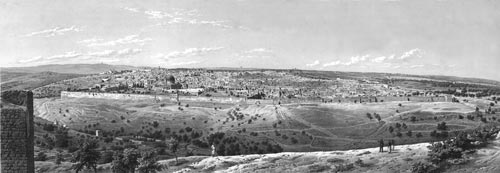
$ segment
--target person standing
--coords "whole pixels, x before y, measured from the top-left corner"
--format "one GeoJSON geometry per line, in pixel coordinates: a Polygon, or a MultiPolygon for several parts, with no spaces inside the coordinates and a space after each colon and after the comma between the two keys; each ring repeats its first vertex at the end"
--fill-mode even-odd
{"type": "Polygon", "coordinates": [[[393,139],[391,139],[392,150],[394,151],[395,149],[395,140],[393,139]]]}
{"type": "Polygon", "coordinates": [[[388,148],[390,154],[392,151],[392,140],[388,140],[388,148]]]}
{"type": "Polygon", "coordinates": [[[215,147],[212,143],[211,147],[212,151],[211,152],[211,156],[214,157],[216,156],[215,149],[215,147]]]}
{"type": "Polygon", "coordinates": [[[383,152],[384,143],[383,139],[380,139],[379,142],[379,152],[383,152]]]}

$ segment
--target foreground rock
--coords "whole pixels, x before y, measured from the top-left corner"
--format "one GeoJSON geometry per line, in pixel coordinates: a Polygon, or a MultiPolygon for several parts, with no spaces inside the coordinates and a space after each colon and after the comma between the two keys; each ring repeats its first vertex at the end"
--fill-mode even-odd
{"type": "Polygon", "coordinates": [[[354,172],[410,172],[411,165],[416,162],[421,161],[426,158],[429,143],[420,143],[411,145],[397,146],[395,151],[391,153],[385,152],[379,153],[377,148],[372,148],[356,150],[323,152],[292,153],[288,152],[274,154],[210,157],[193,157],[179,158],[179,165],[175,166],[175,160],[171,160],[159,161],[164,164],[168,164],[170,168],[167,172],[333,172],[337,171],[354,172]]]}

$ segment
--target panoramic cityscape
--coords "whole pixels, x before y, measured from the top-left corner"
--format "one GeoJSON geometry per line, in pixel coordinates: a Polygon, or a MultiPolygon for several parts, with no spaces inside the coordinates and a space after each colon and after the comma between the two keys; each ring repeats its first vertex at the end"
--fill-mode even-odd
{"type": "Polygon", "coordinates": [[[140,1],[120,0],[104,1],[58,1],[9,0],[0,3],[0,35],[1,127],[1,157],[0,172],[144,172],[405,172],[419,173],[434,172],[500,172],[500,76],[498,72],[500,58],[500,2],[490,0],[468,1],[425,0],[421,1],[399,0],[258,0],[174,1],[168,0],[140,1]]]}

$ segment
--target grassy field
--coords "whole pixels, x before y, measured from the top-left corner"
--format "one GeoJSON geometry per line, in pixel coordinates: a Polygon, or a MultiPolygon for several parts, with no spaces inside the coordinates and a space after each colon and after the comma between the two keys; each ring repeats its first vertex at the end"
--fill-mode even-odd
{"type": "MultiPolygon", "coordinates": [[[[67,126],[72,129],[82,132],[100,130],[119,136],[149,135],[156,132],[167,138],[173,134],[182,135],[197,132],[202,133],[199,139],[203,141],[210,134],[223,131],[227,137],[234,137],[243,141],[241,145],[250,144],[251,141],[258,142],[268,141],[282,146],[285,151],[308,151],[341,150],[357,148],[376,147],[379,139],[393,139],[398,144],[405,144],[438,140],[439,138],[429,136],[431,132],[437,129],[437,123],[446,122],[447,127],[446,132],[452,135],[457,131],[472,129],[489,124],[499,124],[498,114],[482,114],[487,122],[482,122],[476,115],[475,108],[469,104],[444,102],[392,102],[355,104],[349,103],[329,103],[316,106],[304,106],[293,104],[277,106],[271,105],[237,105],[195,102],[182,103],[180,106],[172,102],[155,103],[143,101],[123,101],[99,99],[53,99],[39,99],[35,100],[36,115],[51,121],[56,121],[67,126]],[[368,118],[367,113],[380,115],[380,121],[368,118]],[[473,120],[458,117],[468,115],[477,117],[473,120]]],[[[210,150],[191,146],[195,150],[194,154],[207,155],[210,150]]]]}

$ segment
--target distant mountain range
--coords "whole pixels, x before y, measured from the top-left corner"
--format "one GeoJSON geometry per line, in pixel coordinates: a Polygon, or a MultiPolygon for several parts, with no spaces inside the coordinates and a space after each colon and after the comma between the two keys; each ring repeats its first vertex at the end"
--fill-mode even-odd
{"type": "Polygon", "coordinates": [[[97,64],[51,64],[49,65],[45,65],[26,67],[4,67],[0,68],[1,72],[5,72],[28,73],[51,72],[61,73],[74,74],[94,74],[108,71],[112,69],[117,71],[124,70],[138,69],[139,67],[130,66],[122,65],[97,64]]]}

